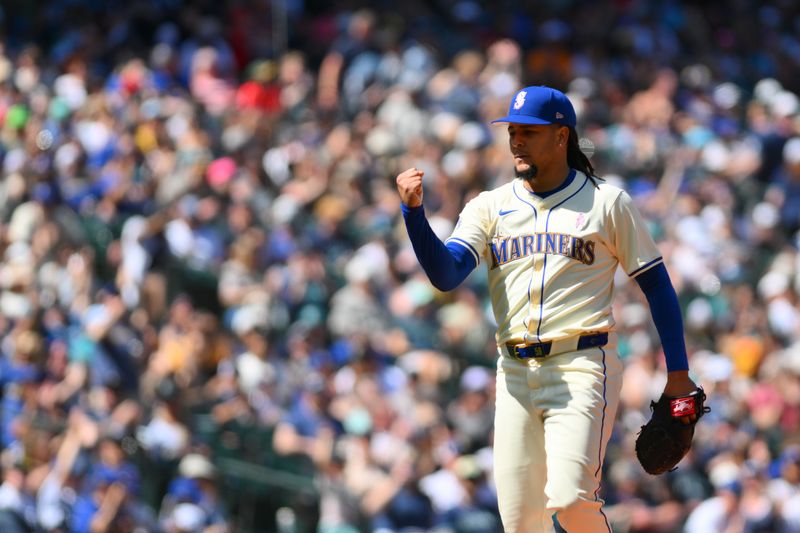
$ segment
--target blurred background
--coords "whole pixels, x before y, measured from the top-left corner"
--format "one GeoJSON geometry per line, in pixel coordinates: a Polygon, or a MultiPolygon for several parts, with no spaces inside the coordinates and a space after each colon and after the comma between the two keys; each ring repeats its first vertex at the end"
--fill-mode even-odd
{"type": "Polygon", "coordinates": [[[633,440],[665,382],[663,356],[640,289],[619,274],[615,310],[626,372],[620,411],[607,456],[602,494],[615,532],[800,532],[800,99],[800,5],[793,1],[492,1],[115,0],[5,1],[0,6],[0,528],[7,532],[481,532],[501,532],[492,477],[494,328],[482,266],[452,293],[437,293],[421,272],[406,236],[393,181],[399,171],[414,165],[425,170],[425,206],[437,234],[447,236],[465,200],[512,177],[505,128],[489,126],[521,85],[548,84],[566,91],[576,107],[583,145],[601,177],[628,190],[647,218],[680,296],[693,376],[707,390],[712,410],[698,427],[693,450],[675,472],[656,478],[645,475],[633,454],[633,440]]]}

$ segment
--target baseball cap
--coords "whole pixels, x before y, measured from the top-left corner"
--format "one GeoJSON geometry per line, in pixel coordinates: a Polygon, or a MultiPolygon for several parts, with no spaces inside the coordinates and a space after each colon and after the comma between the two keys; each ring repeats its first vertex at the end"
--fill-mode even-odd
{"type": "Polygon", "coordinates": [[[492,121],[493,124],[503,122],[523,124],[560,124],[571,127],[575,127],[577,122],[574,107],[565,94],[558,90],[545,86],[529,86],[518,91],[511,101],[507,116],[492,121]]]}

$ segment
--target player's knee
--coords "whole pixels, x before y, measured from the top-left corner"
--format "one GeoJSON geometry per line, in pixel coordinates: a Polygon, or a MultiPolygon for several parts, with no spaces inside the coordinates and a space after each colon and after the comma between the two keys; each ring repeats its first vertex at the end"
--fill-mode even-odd
{"type": "Polygon", "coordinates": [[[549,494],[548,508],[556,512],[567,512],[572,509],[584,505],[589,501],[584,497],[582,497],[580,493],[575,491],[561,490],[558,494],[549,494]]]}

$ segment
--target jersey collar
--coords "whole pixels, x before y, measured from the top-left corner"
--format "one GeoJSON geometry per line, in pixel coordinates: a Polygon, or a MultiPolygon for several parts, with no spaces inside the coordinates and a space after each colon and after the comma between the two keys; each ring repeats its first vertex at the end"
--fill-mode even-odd
{"type": "Polygon", "coordinates": [[[547,208],[559,204],[574,194],[583,187],[588,178],[582,172],[572,169],[574,173],[574,178],[562,188],[556,189],[555,191],[543,198],[527,190],[524,186],[522,179],[515,179],[514,186],[518,196],[539,207],[547,208]]]}

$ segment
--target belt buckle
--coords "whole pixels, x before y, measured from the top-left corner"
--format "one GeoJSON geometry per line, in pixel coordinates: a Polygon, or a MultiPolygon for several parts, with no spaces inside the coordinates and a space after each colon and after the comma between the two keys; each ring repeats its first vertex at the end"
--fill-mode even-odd
{"type": "Polygon", "coordinates": [[[545,343],[538,343],[530,346],[533,350],[533,358],[539,358],[544,357],[548,354],[545,351],[545,343]]]}
{"type": "Polygon", "coordinates": [[[519,360],[523,360],[523,358],[519,352],[520,349],[525,347],[527,345],[521,344],[512,344],[508,343],[510,344],[506,344],[507,351],[508,351],[510,356],[514,358],[519,360]]]}
{"type": "Polygon", "coordinates": [[[513,356],[520,360],[525,360],[533,358],[542,358],[547,356],[550,351],[545,349],[550,346],[550,343],[543,343],[525,344],[519,344],[513,345],[513,356]],[[533,354],[528,356],[521,355],[521,350],[531,351],[532,349],[533,354]]]}

